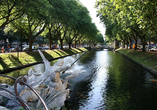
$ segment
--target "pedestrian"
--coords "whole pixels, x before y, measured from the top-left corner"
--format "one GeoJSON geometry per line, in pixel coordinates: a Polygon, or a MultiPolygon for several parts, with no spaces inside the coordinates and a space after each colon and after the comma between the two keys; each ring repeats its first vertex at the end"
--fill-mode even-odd
{"type": "Polygon", "coordinates": [[[16,48],[17,52],[18,50],[18,45],[16,48]]]}
{"type": "Polygon", "coordinates": [[[4,46],[2,46],[2,53],[4,53],[4,46]]]}

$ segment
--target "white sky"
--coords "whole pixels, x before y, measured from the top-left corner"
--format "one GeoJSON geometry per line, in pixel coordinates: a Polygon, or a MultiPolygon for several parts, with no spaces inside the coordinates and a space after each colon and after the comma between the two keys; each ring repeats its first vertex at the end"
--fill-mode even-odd
{"type": "Polygon", "coordinates": [[[95,5],[96,0],[79,0],[86,8],[87,6],[87,8],[90,13],[91,19],[92,17],[92,22],[96,24],[97,28],[101,33],[104,37],[105,35],[105,28],[102,22],[101,24],[100,21],[99,17],[96,17],[96,13],[97,15],[96,10],[94,7],[94,3],[95,5]]]}

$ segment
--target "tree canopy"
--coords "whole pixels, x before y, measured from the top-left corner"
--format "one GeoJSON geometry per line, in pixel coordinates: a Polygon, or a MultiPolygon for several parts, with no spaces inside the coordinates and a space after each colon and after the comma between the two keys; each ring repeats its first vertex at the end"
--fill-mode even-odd
{"type": "Polygon", "coordinates": [[[82,39],[86,40],[87,38],[90,42],[90,40],[94,40],[97,42],[99,42],[101,38],[96,38],[99,37],[103,37],[97,32],[99,32],[96,26],[92,21],[88,11],[87,8],[82,5],[79,1],[75,0],[32,0],[34,1],[28,0],[1,0],[0,5],[0,13],[1,11],[0,18],[0,28],[1,30],[4,26],[5,28],[5,32],[7,33],[11,32],[20,33],[23,37],[27,37],[29,40],[29,51],[32,51],[32,46],[35,41],[36,38],[40,35],[42,35],[49,39],[49,46],[51,50],[51,48],[52,40],[57,39],[58,39],[61,45],[62,48],[63,45],[63,41],[65,41],[70,45],[75,42],[75,43],[82,39]]]}
{"type": "Polygon", "coordinates": [[[143,46],[143,51],[145,51],[145,48],[146,40],[157,34],[156,31],[156,25],[157,21],[156,16],[156,9],[157,1],[153,0],[152,1],[148,0],[125,0],[125,3],[124,0],[98,0],[95,5],[96,6],[98,10],[97,14],[100,18],[103,23],[105,24],[106,28],[106,36],[108,40],[112,41],[116,39],[123,40],[121,41],[128,42],[128,41],[130,38],[136,40],[137,38],[137,37],[141,39],[143,46]],[[151,36],[150,34],[151,32],[151,36]],[[135,37],[136,35],[136,39],[135,37]]]}

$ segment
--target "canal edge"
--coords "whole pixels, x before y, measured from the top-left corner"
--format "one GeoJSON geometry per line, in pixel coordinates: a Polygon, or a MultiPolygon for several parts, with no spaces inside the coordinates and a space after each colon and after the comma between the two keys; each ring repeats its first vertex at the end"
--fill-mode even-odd
{"type": "Polygon", "coordinates": [[[148,71],[154,76],[157,77],[157,71],[147,66],[140,63],[129,57],[117,51],[115,52],[117,52],[124,56],[130,60],[136,63],[147,70],[148,71]]]}

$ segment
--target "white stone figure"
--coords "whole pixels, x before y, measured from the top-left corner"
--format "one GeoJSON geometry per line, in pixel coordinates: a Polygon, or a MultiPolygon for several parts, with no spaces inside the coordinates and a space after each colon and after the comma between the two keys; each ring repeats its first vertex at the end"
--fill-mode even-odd
{"type": "MultiPolygon", "coordinates": [[[[28,71],[28,75],[24,76],[27,80],[27,82],[26,83],[35,89],[38,93],[44,100],[48,108],[51,109],[59,110],[64,104],[64,102],[68,97],[69,99],[69,94],[70,90],[68,88],[67,90],[68,80],[71,78],[77,77],[78,75],[76,72],[74,75],[74,73],[68,76],[67,75],[63,81],[60,77],[60,73],[66,69],[70,69],[71,68],[70,64],[64,64],[64,60],[63,59],[59,59],[52,67],[50,64],[50,63],[44,56],[40,50],[38,50],[42,58],[45,65],[45,72],[43,73],[37,73],[31,69],[28,71]]],[[[44,108],[41,102],[34,92],[31,90],[26,86],[25,86],[18,84],[17,87],[18,92],[20,97],[26,102],[33,103],[37,101],[39,101],[38,102],[35,109],[44,109],[44,108]]],[[[12,97],[11,95],[4,91],[0,91],[0,94],[4,94],[4,95],[12,97]]],[[[14,88],[12,87],[11,87],[12,89],[14,88]]]]}
{"type": "MultiPolygon", "coordinates": [[[[36,91],[41,95],[48,107],[49,108],[54,109],[54,108],[59,110],[64,104],[64,102],[68,97],[70,90],[65,88],[67,88],[68,80],[71,78],[73,78],[79,75],[77,74],[72,74],[66,77],[64,81],[63,79],[63,83],[62,80],[60,78],[60,73],[66,69],[68,69],[72,66],[69,65],[71,64],[67,65],[65,63],[63,67],[64,60],[60,59],[52,66],[50,66],[50,63],[44,56],[41,52],[40,50],[39,52],[42,58],[45,65],[45,72],[42,74],[41,75],[36,73],[31,69],[29,70],[29,74],[27,77],[27,83],[35,88],[36,91]],[[48,83],[46,86],[44,82],[49,78],[48,83]],[[38,78],[40,79],[35,79],[38,78]]],[[[22,97],[26,102],[33,101],[37,101],[38,100],[38,105],[37,103],[37,108],[43,108],[43,107],[40,101],[38,98],[29,88],[25,88],[22,92],[21,90],[20,97],[22,97]]]]}
{"type": "Polygon", "coordinates": [[[77,77],[79,75],[77,73],[73,74],[70,75],[65,78],[65,81],[64,79],[62,83],[62,80],[60,78],[60,72],[56,72],[56,73],[51,75],[50,78],[51,82],[50,80],[49,86],[55,88],[57,92],[58,91],[61,91],[66,89],[68,84],[68,80],[71,78],[77,77]]]}
{"type": "Polygon", "coordinates": [[[43,53],[39,50],[38,51],[39,53],[42,58],[45,65],[45,72],[42,74],[35,73],[31,68],[29,71],[29,76],[27,78],[27,84],[28,84],[34,88],[36,88],[42,85],[50,75],[56,72],[60,72],[66,69],[71,67],[69,63],[69,65],[66,65],[62,66],[64,62],[63,59],[59,59],[53,66],[51,66],[49,61],[44,57],[43,53]]]}

